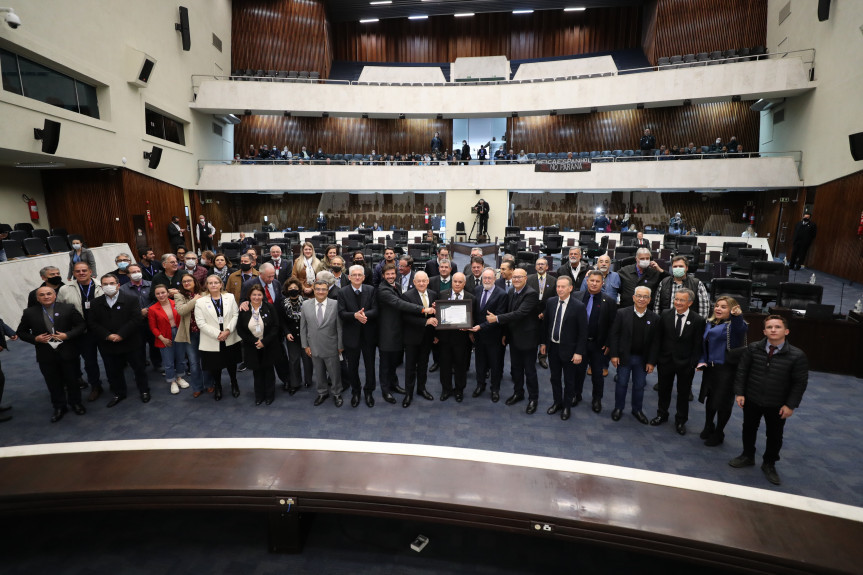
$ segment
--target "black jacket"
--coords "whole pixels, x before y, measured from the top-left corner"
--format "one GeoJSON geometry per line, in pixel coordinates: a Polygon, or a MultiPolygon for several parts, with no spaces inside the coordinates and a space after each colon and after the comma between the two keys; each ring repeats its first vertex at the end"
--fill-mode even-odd
{"type": "Polygon", "coordinates": [[[749,344],[741,357],[736,374],[734,385],[734,394],[744,396],[746,400],[761,406],[774,407],[787,406],[792,409],[797,409],[807,386],[808,380],[808,360],[804,352],[786,341],[782,349],[776,352],[772,359],[768,361],[767,342],[766,338],[756,342],[749,344]]]}
{"type": "Polygon", "coordinates": [[[249,330],[249,323],[252,317],[251,306],[248,311],[239,311],[236,330],[242,341],[244,363],[253,370],[273,366],[277,360],[281,358],[284,350],[281,346],[282,332],[278,314],[274,306],[265,301],[261,305],[261,318],[263,325],[263,348],[259,350],[256,346],[259,337],[249,330]]]}
{"type": "Polygon", "coordinates": [[[667,272],[657,272],[654,268],[649,268],[639,277],[636,264],[631,264],[620,269],[618,272],[621,282],[619,293],[620,307],[633,306],[633,296],[637,287],[645,286],[651,289],[651,299],[648,307],[652,309],[658,285],[664,278],[668,276],[667,272]]]}
{"type": "MultiPolygon", "coordinates": [[[[582,302],[573,298],[571,292],[566,308],[565,314],[562,323],[560,342],[558,346],[559,356],[562,361],[569,361],[574,354],[584,355],[586,351],[587,335],[587,321],[586,308],[582,302]]],[[[542,329],[542,344],[547,346],[552,343],[551,339],[554,322],[559,300],[558,295],[546,300],[542,329]]]]}
{"type": "Polygon", "coordinates": [[[526,284],[519,295],[514,289],[507,296],[506,312],[496,316],[497,320],[504,328],[504,335],[509,345],[516,349],[536,349],[540,341],[541,323],[536,312],[538,301],[538,293],[526,284]]]}
{"type": "MultiPolygon", "coordinates": [[[[595,341],[600,348],[608,346],[608,342],[611,330],[616,316],[617,306],[616,301],[605,293],[600,293],[601,299],[599,303],[598,334],[595,341]]],[[[583,302],[587,292],[583,291],[573,292],[572,296],[579,301],[583,302]]],[[[592,313],[596,313],[595,309],[592,313]]],[[[589,327],[589,319],[588,321],[588,329],[589,327]]]]}
{"type": "MultiPolygon", "coordinates": [[[[633,328],[633,319],[635,315],[634,307],[630,306],[618,309],[609,340],[610,358],[618,357],[623,364],[629,363],[633,328]]],[[[659,352],[659,315],[647,308],[646,313],[647,323],[644,333],[644,352],[642,356],[645,364],[656,365],[659,352]]]]}
{"type": "Polygon", "coordinates": [[[362,292],[359,303],[352,285],[348,285],[340,289],[338,296],[338,311],[342,324],[342,341],[345,349],[358,349],[365,343],[376,343],[378,333],[378,308],[375,288],[364,283],[361,287],[362,292]],[[360,323],[353,315],[361,309],[363,309],[368,321],[364,324],[360,323]]]}
{"type": "Polygon", "coordinates": [[[84,334],[86,330],[86,325],[83,318],[72,305],[59,302],[54,303],[54,330],[67,334],[67,339],[55,349],[46,343],[36,343],[36,336],[48,333],[43,318],[43,309],[41,305],[32,306],[25,309],[17,330],[17,334],[21,340],[35,345],[37,362],[49,362],[61,360],[77,361],[78,353],[77,338],[84,334]]]}
{"type": "Polygon", "coordinates": [[[566,259],[566,263],[560,266],[556,271],[557,277],[570,277],[573,281],[573,292],[579,289],[586,275],[590,268],[585,261],[581,261],[577,273],[577,277],[573,278],[571,263],[566,259]]]}
{"type": "Polygon", "coordinates": [[[88,331],[92,333],[98,343],[99,348],[102,353],[115,354],[123,354],[134,350],[140,346],[140,326],[141,318],[140,305],[137,299],[120,292],[113,307],[109,307],[106,296],[100,296],[94,300],[87,318],[88,331]],[[110,334],[116,334],[121,336],[122,340],[118,342],[113,342],[106,340],[110,334]]]}
{"type": "Polygon", "coordinates": [[[694,369],[701,358],[703,345],[703,337],[705,329],[705,319],[693,310],[694,304],[690,309],[682,332],[679,336],[676,331],[676,317],[677,313],[675,309],[665,309],[660,316],[660,349],[658,361],[661,364],[672,364],[677,367],[694,369]]]}
{"type": "MultiPolygon", "coordinates": [[[[426,325],[427,317],[418,315],[412,310],[404,313],[402,318],[403,326],[403,340],[406,345],[418,345],[422,343],[424,338],[428,338],[429,343],[434,336],[435,327],[426,325]]],[[[415,304],[422,308],[422,302],[421,297],[416,288],[412,288],[402,295],[402,299],[409,303],[415,304]]],[[[438,298],[438,293],[427,288],[426,293],[429,306],[438,298]]]]}
{"type": "Polygon", "coordinates": [[[402,315],[409,313],[418,316],[422,316],[422,306],[410,303],[402,299],[398,287],[391,285],[383,280],[376,289],[379,327],[378,340],[378,346],[381,351],[398,351],[404,349],[402,322],[402,315]]]}

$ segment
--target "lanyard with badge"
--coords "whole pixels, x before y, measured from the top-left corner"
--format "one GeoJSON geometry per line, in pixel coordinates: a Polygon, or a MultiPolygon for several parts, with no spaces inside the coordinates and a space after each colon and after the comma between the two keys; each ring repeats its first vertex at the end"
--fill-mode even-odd
{"type": "Polygon", "coordinates": [[[217,320],[219,324],[220,331],[223,331],[223,304],[222,306],[223,301],[221,297],[218,301],[211,297],[211,301],[217,313],[217,320]]]}
{"type": "Polygon", "coordinates": [[[262,330],[261,309],[260,307],[257,311],[253,308],[251,308],[253,321],[255,324],[255,329],[254,327],[255,335],[261,340],[262,330]]]}
{"type": "Polygon", "coordinates": [[[92,280],[88,285],[86,292],[84,288],[79,285],[83,299],[83,303],[84,309],[89,310],[91,307],[91,303],[89,300],[90,296],[93,286],[92,280]]]}

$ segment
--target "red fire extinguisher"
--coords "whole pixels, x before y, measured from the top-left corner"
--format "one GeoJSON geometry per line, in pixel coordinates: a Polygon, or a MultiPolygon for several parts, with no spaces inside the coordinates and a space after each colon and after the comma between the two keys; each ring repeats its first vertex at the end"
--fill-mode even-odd
{"type": "Polygon", "coordinates": [[[28,204],[29,212],[31,220],[35,221],[39,221],[39,213],[37,203],[35,200],[23,194],[24,201],[28,204]]]}
{"type": "Polygon", "coordinates": [[[429,222],[429,209],[426,205],[425,210],[425,215],[424,213],[425,220],[425,224],[428,224],[429,222]]]}

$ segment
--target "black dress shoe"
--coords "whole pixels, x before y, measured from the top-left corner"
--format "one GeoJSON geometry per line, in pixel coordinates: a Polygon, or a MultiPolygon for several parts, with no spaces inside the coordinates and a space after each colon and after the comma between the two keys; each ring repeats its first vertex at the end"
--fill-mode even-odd
{"type": "Polygon", "coordinates": [[[274,400],[274,398],[269,398],[265,399],[265,405],[269,405],[268,406],[272,404],[274,400]]]}
{"type": "Polygon", "coordinates": [[[106,407],[111,408],[115,406],[121,401],[126,398],[114,395],[112,398],[107,404],[106,407]]]}
{"type": "Polygon", "coordinates": [[[538,406],[538,402],[535,400],[530,400],[528,403],[526,410],[526,413],[530,415],[534,414],[536,411],[538,406]]]}
{"type": "Polygon", "coordinates": [[[10,405],[6,405],[4,406],[0,406],[0,412],[4,412],[8,411],[12,409],[12,406],[10,405]]]}
{"type": "Polygon", "coordinates": [[[214,389],[214,400],[219,402],[222,398],[222,389],[221,384],[215,384],[214,389]]]}
{"type": "Polygon", "coordinates": [[[720,445],[724,442],[724,432],[714,432],[704,443],[705,446],[712,447],[720,445]]]}
{"type": "Polygon", "coordinates": [[[650,421],[650,425],[653,426],[658,426],[668,421],[668,417],[662,416],[657,416],[651,420],[650,421]]]}
{"type": "Polygon", "coordinates": [[[434,372],[438,371],[439,367],[438,363],[435,362],[430,366],[428,371],[430,372],[434,372]]]}
{"type": "Polygon", "coordinates": [[[255,402],[255,406],[260,406],[263,402],[263,400],[256,400],[255,402]]]}
{"type": "Polygon", "coordinates": [[[140,394],[141,400],[143,403],[147,403],[151,400],[151,396],[149,392],[143,392],[140,394]]]}
{"type": "Polygon", "coordinates": [[[445,401],[450,397],[452,396],[452,393],[445,391],[443,392],[442,392],[440,397],[440,401],[445,401]]]}
{"type": "Polygon", "coordinates": [[[713,423],[714,422],[710,422],[705,425],[699,436],[702,440],[706,440],[710,438],[710,437],[714,432],[715,427],[713,423]]]}
{"type": "Polygon", "coordinates": [[[484,391],[485,389],[485,385],[478,385],[475,389],[472,394],[472,397],[476,398],[480,396],[484,391]]]}
{"type": "Polygon", "coordinates": [[[74,404],[71,406],[73,411],[76,415],[83,415],[87,412],[86,411],[83,405],[79,403],[78,404],[74,404]]]}
{"type": "Polygon", "coordinates": [[[582,395],[578,394],[573,399],[571,403],[571,407],[576,407],[582,400],[582,395]]]}
{"type": "Polygon", "coordinates": [[[403,408],[406,408],[410,406],[412,402],[412,394],[406,394],[403,400],[402,405],[403,408]]]}
{"type": "Polygon", "coordinates": [[[761,467],[762,471],[769,482],[774,485],[781,485],[781,479],[776,470],[774,465],[764,462],[761,467]]]}
{"type": "Polygon", "coordinates": [[[232,396],[237,399],[240,395],[240,390],[237,381],[233,381],[232,383],[231,381],[231,390],[232,396]]]}
{"type": "Polygon", "coordinates": [[[52,416],[50,420],[52,424],[53,423],[60,421],[67,412],[69,410],[65,407],[62,408],[55,408],[52,416]]]}
{"type": "Polygon", "coordinates": [[[354,408],[358,407],[360,403],[360,395],[358,394],[352,394],[351,401],[351,407],[354,408]]]}
{"type": "Polygon", "coordinates": [[[88,387],[88,383],[82,378],[79,377],[77,381],[80,390],[86,389],[88,387]]]}
{"type": "Polygon", "coordinates": [[[243,372],[247,370],[245,363],[239,363],[237,367],[237,372],[243,372]]]}
{"type": "Polygon", "coordinates": [[[547,358],[540,358],[538,361],[540,367],[544,369],[548,369],[548,363],[546,359],[547,358]]]}
{"type": "Polygon", "coordinates": [[[742,454],[729,461],[729,466],[736,468],[741,468],[755,465],[754,458],[742,454]]]}
{"type": "Polygon", "coordinates": [[[319,394],[314,401],[314,406],[319,406],[325,402],[328,398],[330,394],[319,394]]]}
{"type": "Polygon", "coordinates": [[[592,401],[592,411],[595,413],[599,413],[602,411],[602,407],[601,400],[597,399],[592,401]]]}
{"type": "Polygon", "coordinates": [[[396,384],[393,388],[393,393],[402,394],[406,394],[406,390],[402,387],[396,384]]]}
{"type": "Polygon", "coordinates": [[[495,403],[497,403],[500,399],[500,395],[499,391],[492,391],[491,394],[491,401],[495,403]]]}
{"type": "Polygon", "coordinates": [[[645,425],[649,424],[649,421],[645,414],[641,411],[637,411],[639,412],[634,412],[633,415],[639,422],[645,425]]]}
{"type": "Polygon", "coordinates": [[[618,421],[621,419],[622,415],[622,410],[618,409],[615,408],[612,412],[611,417],[613,421],[618,421]]]}
{"type": "Polygon", "coordinates": [[[418,395],[429,401],[433,401],[434,399],[433,395],[426,390],[424,389],[420,391],[418,391],[418,395]]]}
{"type": "Polygon", "coordinates": [[[371,392],[365,394],[365,401],[366,405],[370,408],[374,407],[375,403],[374,397],[373,396],[371,392]]]}
{"type": "Polygon", "coordinates": [[[342,395],[338,395],[334,397],[334,403],[337,408],[341,407],[343,404],[343,398],[340,396],[342,395]]]}
{"type": "Polygon", "coordinates": [[[387,402],[392,404],[396,404],[396,400],[394,397],[391,393],[384,393],[383,395],[383,399],[387,402]]]}
{"type": "Polygon", "coordinates": [[[556,414],[561,408],[562,407],[561,405],[557,403],[553,403],[547,410],[547,414],[552,415],[556,414]]]}
{"type": "Polygon", "coordinates": [[[288,387],[287,390],[289,396],[293,396],[300,388],[301,387],[288,387]]]}
{"type": "Polygon", "coordinates": [[[659,391],[659,383],[657,383],[653,386],[653,390],[655,391],[659,391]]]}
{"type": "Polygon", "coordinates": [[[524,400],[524,396],[525,395],[516,393],[509,397],[505,402],[506,405],[510,406],[524,400]]]}
{"type": "Polygon", "coordinates": [[[564,407],[560,414],[561,419],[565,421],[569,419],[571,415],[571,408],[569,407],[564,407]]]}
{"type": "Polygon", "coordinates": [[[686,434],[686,428],[685,423],[676,423],[675,428],[676,432],[680,435],[682,436],[686,434]]]}
{"type": "Polygon", "coordinates": [[[462,393],[457,393],[456,392],[455,397],[456,402],[460,403],[463,401],[463,397],[464,397],[462,393]]]}
{"type": "Polygon", "coordinates": [[[101,395],[103,391],[101,385],[96,385],[91,388],[91,391],[87,398],[87,401],[90,402],[96,401],[101,395]]]}

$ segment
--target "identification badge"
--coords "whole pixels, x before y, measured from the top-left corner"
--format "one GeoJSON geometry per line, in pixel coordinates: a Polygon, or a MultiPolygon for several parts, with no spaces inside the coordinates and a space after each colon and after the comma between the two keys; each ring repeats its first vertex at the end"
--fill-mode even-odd
{"type": "Polygon", "coordinates": [[[261,327],[260,325],[256,325],[255,328],[256,333],[261,333],[261,327]]]}
{"type": "Polygon", "coordinates": [[[91,303],[90,301],[86,301],[85,303],[84,301],[84,309],[85,309],[89,310],[91,307],[91,303]]]}
{"type": "Polygon", "coordinates": [[[223,323],[223,318],[222,316],[218,316],[217,319],[218,323],[223,323]]]}

